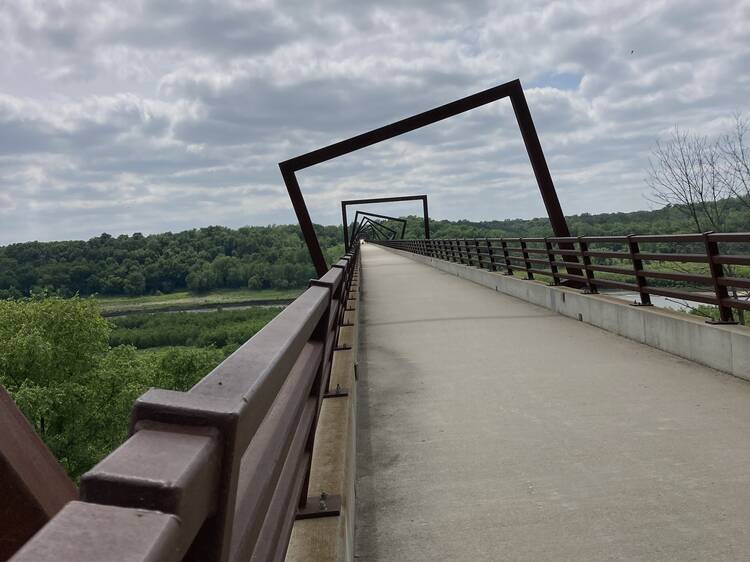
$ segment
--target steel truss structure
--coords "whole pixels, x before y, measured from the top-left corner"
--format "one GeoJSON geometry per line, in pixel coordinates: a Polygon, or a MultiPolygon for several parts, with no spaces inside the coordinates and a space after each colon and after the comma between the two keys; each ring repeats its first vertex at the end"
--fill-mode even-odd
{"type": "MultiPolygon", "coordinates": [[[[570,237],[570,232],[564,217],[520,81],[517,79],[361,134],[279,163],[280,170],[318,275],[323,275],[328,268],[296,175],[299,171],[435,123],[504,98],[509,98],[554,234],[558,237],[570,237]]],[[[429,239],[428,225],[425,221],[426,239],[429,239]]],[[[576,258],[571,256],[569,260],[575,262],[576,258]]]]}

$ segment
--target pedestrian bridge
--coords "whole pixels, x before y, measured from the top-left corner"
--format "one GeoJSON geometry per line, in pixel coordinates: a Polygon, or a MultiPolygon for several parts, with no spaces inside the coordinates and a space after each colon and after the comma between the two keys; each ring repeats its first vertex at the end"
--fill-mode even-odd
{"type": "Polygon", "coordinates": [[[362,248],[360,367],[358,419],[356,552],[360,560],[743,560],[750,554],[750,383],[449,274],[370,243],[362,248]]]}
{"type": "Polygon", "coordinates": [[[750,329],[733,325],[749,307],[750,233],[602,236],[571,236],[519,79],[514,80],[278,163],[317,276],[301,296],[188,392],[150,389],[133,406],[129,439],[82,477],[77,489],[1,388],[0,398],[0,558],[20,562],[161,562],[505,560],[748,560],[750,554],[750,329]],[[344,257],[329,268],[296,173],[505,98],[510,102],[555,237],[537,238],[431,239],[427,195],[403,195],[341,201],[344,257]],[[421,201],[423,239],[404,240],[405,222],[399,217],[358,211],[350,225],[348,206],[421,201]],[[712,322],[651,308],[651,295],[689,300],[716,308],[712,322]],[[596,293],[613,288],[635,292],[639,307],[596,293]],[[379,245],[358,243],[367,238],[380,239],[379,245]]]}
{"type": "MultiPolygon", "coordinates": [[[[7,453],[2,485],[25,495],[23,511],[4,511],[2,522],[24,546],[11,558],[15,562],[350,560],[375,561],[494,560],[746,560],[750,554],[750,382],[750,332],[742,326],[706,324],[703,320],[532,280],[533,271],[557,282],[568,277],[589,285],[614,282],[594,277],[587,241],[561,240],[557,249],[532,249],[533,241],[521,242],[522,258],[504,241],[464,241],[462,246],[443,240],[354,245],[351,251],[255,336],[187,393],[152,389],[135,403],[130,438],[81,479],[80,490],[56,484],[54,462],[32,446],[33,430],[7,453]],[[555,254],[581,256],[561,273],[555,254]],[[533,267],[532,251],[546,255],[550,270],[533,267]],[[512,276],[514,263],[522,263],[527,279],[512,276]]],[[[740,304],[720,291],[726,285],[745,281],[717,276],[715,303],[729,307],[740,304]]],[[[639,283],[640,298],[672,291],[639,283]]],[[[730,255],[706,260],[736,262],[747,258],[730,255]]],[[[630,238],[632,264],[642,256],[630,238]]]]}

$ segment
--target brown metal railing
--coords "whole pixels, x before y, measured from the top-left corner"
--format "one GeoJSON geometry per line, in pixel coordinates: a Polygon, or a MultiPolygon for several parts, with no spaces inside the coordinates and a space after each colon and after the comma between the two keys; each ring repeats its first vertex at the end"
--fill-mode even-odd
{"type": "Polygon", "coordinates": [[[152,389],[138,399],[132,412],[131,438],[81,478],[80,501],[70,502],[15,555],[13,562],[69,560],[80,562],[115,560],[141,560],[260,561],[283,560],[295,517],[329,509],[336,502],[308,498],[308,482],[317,421],[328,386],[334,351],[342,349],[337,342],[358,265],[358,245],[258,333],[186,393],[152,389]]]}
{"type": "Polygon", "coordinates": [[[706,233],[701,234],[557,237],[535,238],[497,238],[376,241],[377,244],[418,254],[512,275],[519,274],[531,281],[536,275],[551,279],[552,284],[566,283],[596,294],[599,288],[609,288],[637,292],[642,305],[651,305],[651,294],[716,306],[719,311],[720,322],[734,322],[733,310],[750,310],[750,301],[734,296],[750,289],[750,278],[735,274],[736,267],[750,266],[750,233],[706,233]],[[649,265],[666,262],[672,264],[672,270],[650,270],[649,265]],[[685,271],[673,271],[682,267],[685,271]]]}

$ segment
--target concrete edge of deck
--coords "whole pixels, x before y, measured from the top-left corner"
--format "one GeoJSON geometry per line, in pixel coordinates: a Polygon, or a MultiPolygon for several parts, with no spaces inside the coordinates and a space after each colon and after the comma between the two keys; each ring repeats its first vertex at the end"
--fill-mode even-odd
{"type": "Polygon", "coordinates": [[[326,398],[323,402],[316,432],[309,488],[310,494],[324,492],[330,496],[341,496],[341,515],[299,520],[295,521],[286,557],[286,562],[318,562],[351,561],[354,556],[354,534],[356,507],[355,492],[356,464],[357,374],[357,358],[359,343],[359,273],[355,273],[346,307],[353,310],[345,312],[344,321],[346,325],[341,327],[338,346],[352,348],[335,351],[331,372],[330,385],[331,390],[338,389],[348,392],[346,396],[326,398]]]}
{"type": "Polygon", "coordinates": [[[382,247],[387,250],[442,271],[551,310],[563,315],[585,322],[630,339],[750,381],[750,329],[740,326],[709,324],[702,320],[685,314],[652,307],[633,306],[619,299],[602,295],[584,294],[577,290],[523,279],[395,249],[382,247]]]}

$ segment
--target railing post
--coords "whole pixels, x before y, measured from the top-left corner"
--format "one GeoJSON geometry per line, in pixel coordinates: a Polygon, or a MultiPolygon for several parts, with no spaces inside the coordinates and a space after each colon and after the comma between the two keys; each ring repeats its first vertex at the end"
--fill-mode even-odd
{"type": "Polygon", "coordinates": [[[451,253],[452,257],[451,261],[455,262],[453,263],[458,263],[460,260],[460,253],[458,243],[458,239],[452,239],[451,242],[451,253]]]}
{"type": "Polygon", "coordinates": [[[527,251],[527,246],[525,240],[522,238],[518,238],[521,249],[524,261],[527,278],[529,280],[533,280],[535,275],[530,271],[531,267],[531,263],[529,261],[529,254],[527,251]]]}
{"type": "Polygon", "coordinates": [[[638,273],[644,270],[642,260],[636,257],[639,252],[639,244],[633,239],[634,235],[631,234],[626,237],[628,242],[628,247],[637,286],[638,286],[641,303],[632,303],[634,304],[644,306],[652,306],[650,295],[643,290],[647,284],[646,278],[638,273]]]}
{"type": "Polygon", "coordinates": [[[505,239],[501,237],[501,245],[503,253],[505,264],[506,271],[505,274],[509,276],[513,276],[513,268],[507,247],[507,243],[505,239]]]}
{"type": "Polygon", "coordinates": [[[708,261],[709,268],[713,282],[714,289],[720,316],[720,321],[711,323],[732,324],[736,324],[731,306],[727,306],[723,304],[724,300],[729,298],[728,288],[720,283],[719,279],[724,277],[724,269],[722,264],[716,262],[716,257],[720,254],[717,242],[711,240],[711,235],[714,232],[705,232],[703,235],[708,261]]]}
{"type": "Polygon", "coordinates": [[[483,266],[480,252],[479,251],[479,243],[477,238],[474,238],[474,246],[476,254],[477,260],[477,267],[482,270],[483,266]]]}
{"type": "Polygon", "coordinates": [[[489,259],[488,270],[495,273],[496,269],[494,258],[494,254],[492,246],[489,238],[485,238],[488,254],[489,259]]]}
{"type": "Polygon", "coordinates": [[[584,288],[584,292],[590,294],[596,294],[597,290],[595,284],[593,283],[594,277],[594,272],[589,267],[591,264],[591,259],[588,253],[588,244],[581,235],[578,238],[579,249],[583,265],[586,278],[586,287],[584,288]]]}
{"type": "Polygon", "coordinates": [[[560,278],[558,274],[558,269],[554,262],[555,262],[555,255],[553,250],[553,246],[551,242],[549,242],[548,237],[544,237],[544,242],[547,253],[548,260],[553,279],[552,285],[560,285],[560,278]]]}

